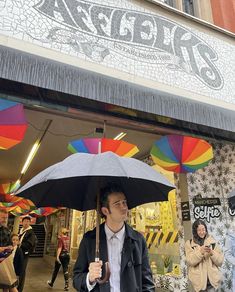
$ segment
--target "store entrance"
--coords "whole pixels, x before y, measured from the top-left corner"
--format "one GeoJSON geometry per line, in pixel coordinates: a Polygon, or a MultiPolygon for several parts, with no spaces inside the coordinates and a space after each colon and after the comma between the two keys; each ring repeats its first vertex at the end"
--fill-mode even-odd
{"type": "MultiPolygon", "coordinates": [[[[60,108],[60,110],[51,109],[47,107],[36,106],[32,107],[27,106],[25,112],[28,123],[28,128],[24,139],[21,143],[9,150],[0,152],[0,173],[1,183],[13,183],[20,179],[20,185],[24,185],[29,180],[38,173],[44,169],[64,159],[72,154],[68,148],[69,142],[79,139],[101,137],[114,138],[121,133],[126,134],[122,139],[137,146],[139,151],[134,157],[141,160],[146,160],[149,156],[150,150],[153,144],[160,136],[143,130],[139,127],[134,128],[124,122],[114,125],[110,118],[105,117],[96,121],[91,112],[88,113],[89,119],[85,120],[83,115],[82,120],[80,114],[70,109],[70,113],[66,108],[60,108]],[[25,173],[21,173],[22,168],[33,145],[40,138],[41,142],[37,152],[33,158],[25,173]]],[[[134,228],[143,234],[146,239],[149,251],[151,267],[154,274],[167,274],[180,275],[179,266],[178,226],[176,206],[176,196],[174,191],[169,194],[169,200],[166,202],[146,204],[138,207],[130,211],[129,222],[134,228]]],[[[95,212],[91,211],[84,213],[76,211],[71,211],[69,216],[64,210],[50,216],[47,221],[48,225],[47,244],[45,251],[48,254],[53,255],[53,246],[56,246],[57,237],[59,228],[66,224],[70,226],[71,236],[71,254],[72,260],[76,260],[78,247],[81,239],[85,231],[94,228],[95,216],[95,212]]],[[[168,179],[174,183],[173,176],[168,175],[168,179]]],[[[166,175],[167,175],[162,169],[156,169],[166,175]]]]}

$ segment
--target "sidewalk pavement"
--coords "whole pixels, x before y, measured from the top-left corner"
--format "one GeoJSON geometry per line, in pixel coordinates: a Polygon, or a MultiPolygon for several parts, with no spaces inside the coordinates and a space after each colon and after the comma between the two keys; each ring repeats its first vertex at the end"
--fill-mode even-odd
{"type": "MultiPolygon", "coordinates": [[[[53,288],[48,287],[47,284],[47,280],[49,280],[52,274],[53,267],[48,264],[43,258],[30,258],[28,264],[26,276],[24,289],[23,292],[55,292],[64,291],[64,280],[62,271],[62,267],[58,274],[58,275],[53,288]]],[[[71,292],[75,292],[76,291],[72,286],[72,281],[70,278],[70,287],[69,291],[71,292]]]]}

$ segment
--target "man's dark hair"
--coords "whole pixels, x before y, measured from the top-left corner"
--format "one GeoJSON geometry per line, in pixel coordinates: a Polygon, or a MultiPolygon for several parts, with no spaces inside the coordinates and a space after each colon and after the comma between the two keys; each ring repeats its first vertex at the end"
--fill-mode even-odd
{"type": "Polygon", "coordinates": [[[101,209],[103,207],[105,207],[109,209],[108,198],[112,193],[123,193],[124,195],[124,192],[120,185],[119,185],[115,183],[108,183],[105,187],[100,190],[100,210],[101,216],[102,216],[106,217],[102,214],[101,209]]]}
{"type": "Polygon", "coordinates": [[[24,220],[28,220],[31,221],[31,217],[29,216],[25,216],[24,218],[23,216],[22,223],[24,220]]]}

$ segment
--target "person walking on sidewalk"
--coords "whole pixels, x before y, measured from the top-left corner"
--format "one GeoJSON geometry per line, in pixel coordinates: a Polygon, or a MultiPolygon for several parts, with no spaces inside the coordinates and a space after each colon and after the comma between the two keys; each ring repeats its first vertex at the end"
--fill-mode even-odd
{"type": "Polygon", "coordinates": [[[57,251],[55,264],[51,280],[47,281],[48,286],[52,288],[53,286],[61,266],[62,265],[65,283],[64,291],[68,291],[69,289],[69,278],[68,267],[70,260],[69,250],[70,242],[70,238],[68,235],[69,231],[65,228],[61,228],[61,234],[59,237],[58,246],[57,251]]]}
{"type": "Polygon", "coordinates": [[[27,216],[22,219],[22,227],[20,230],[19,235],[20,243],[20,247],[23,253],[23,259],[22,272],[19,278],[19,282],[18,289],[19,292],[22,292],[24,287],[26,272],[29,256],[34,250],[36,245],[37,239],[35,234],[31,226],[30,225],[31,221],[31,217],[27,216]]]}

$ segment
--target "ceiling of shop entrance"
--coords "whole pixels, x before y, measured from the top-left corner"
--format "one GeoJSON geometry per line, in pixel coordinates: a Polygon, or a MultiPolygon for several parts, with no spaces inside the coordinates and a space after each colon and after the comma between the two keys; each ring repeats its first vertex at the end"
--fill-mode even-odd
{"type": "MultiPolygon", "coordinates": [[[[31,178],[38,173],[49,166],[62,160],[71,154],[67,148],[69,141],[87,137],[101,137],[102,134],[95,133],[95,128],[103,127],[103,123],[99,122],[92,122],[81,120],[75,117],[62,115],[54,112],[44,111],[37,109],[26,109],[25,112],[28,123],[28,127],[23,141],[17,145],[8,150],[0,150],[0,183],[7,183],[16,181],[20,176],[22,168],[32,147],[36,140],[42,136],[44,127],[51,122],[49,128],[46,132],[38,151],[28,169],[22,179],[22,184],[26,183],[31,178]]],[[[107,119],[106,128],[106,138],[113,138],[121,132],[125,132],[128,134],[122,139],[138,146],[140,152],[134,156],[136,158],[141,159],[149,154],[152,145],[155,140],[158,139],[158,136],[150,133],[141,132],[137,130],[120,127],[110,126],[107,119]]]]}

